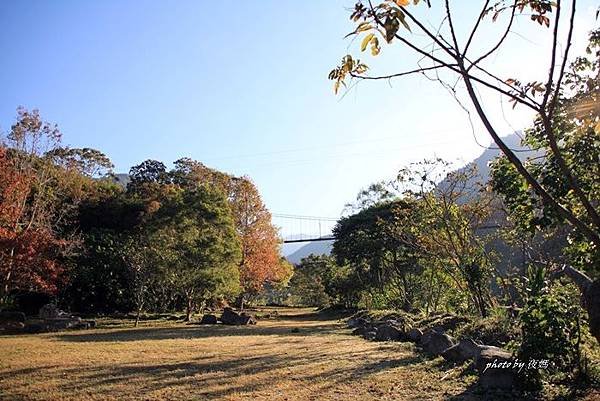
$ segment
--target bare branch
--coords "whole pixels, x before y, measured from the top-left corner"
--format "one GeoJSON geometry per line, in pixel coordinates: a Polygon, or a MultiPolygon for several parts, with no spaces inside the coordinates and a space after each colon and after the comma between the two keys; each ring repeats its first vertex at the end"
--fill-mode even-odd
{"type": "Polygon", "coordinates": [[[516,12],[516,8],[517,0],[515,0],[512,7],[511,16],[508,24],[502,36],[495,46],[490,50],[481,56],[472,63],[467,70],[468,71],[473,67],[498,50],[498,49],[506,39],[512,27],[514,20],[516,12]]]}
{"type": "Polygon", "coordinates": [[[466,55],[469,47],[481,22],[482,21],[489,6],[490,0],[486,0],[483,7],[478,19],[474,27],[471,32],[464,49],[462,53],[465,57],[466,55]]]}
{"type": "MultiPolygon", "coordinates": [[[[413,70],[382,76],[368,76],[360,75],[351,72],[350,75],[354,78],[362,79],[367,80],[378,80],[395,78],[413,74],[418,73],[423,73],[423,72],[447,67],[444,65],[435,65],[437,66],[425,67],[421,67],[413,70]]],[[[452,66],[456,66],[456,64],[451,64],[452,66]]]]}

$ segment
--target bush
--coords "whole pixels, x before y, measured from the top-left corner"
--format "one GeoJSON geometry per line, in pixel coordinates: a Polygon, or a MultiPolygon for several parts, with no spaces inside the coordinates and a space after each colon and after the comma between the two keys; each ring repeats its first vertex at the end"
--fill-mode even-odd
{"type": "Polygon", "coordinates": [[[529,298],[519,317],[522,334],[522,340],[517,354],[520,359],[526,362],[533,360],[550,360],[549,370],[526,370],[525,383],[538,388],[541,384],[541,380],[550,376],[560,376],[571,375],[579,362],[579,347],[581,338],[580,325],[580,308],[566,287],[558,287],[551,290],[539,293],[529,298]]]}
{"type": "Polygon", "coordinates": [[[499,311],[488,317],[473,321],[460,328],[455,332],[455,336],[459,339],[465,339],[469,338],[477,342],[487,345],[491,345],[505,348],[512,342],[518,341],[520,337],[520,330],[518,325],[514,319],[510,319],[505,313],[499,311]]]}

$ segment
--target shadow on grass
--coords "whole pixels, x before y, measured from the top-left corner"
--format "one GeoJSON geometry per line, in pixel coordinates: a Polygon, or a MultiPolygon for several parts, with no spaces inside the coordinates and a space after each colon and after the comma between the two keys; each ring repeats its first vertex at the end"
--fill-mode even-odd
{"type": "MultiPolygon", "coordinates": [[[[62,396],[75,398],[85,395],[90,389],[94,389],[94,395],[109,399],[117,399],[123,395],[123,388],[131,386],[136,389],[136,395],[142,399],[150,398],[165,391],[187,392],[191,399],[216,399],[273,389],[272,377],[282,377],[283,371],[293,391],[302,391],[308,382],[317,382],[324,391],[340,383],[359,380],[386,370],[418,363],[421,359],[413,355],[392,359],[368,360],[369,352],[357,352],[350,350],[324,356],[323,351],[317,349],[294,355],[267,353],[248,357],[229,355],[225,357],[211,356],[193,359],[184,362],[155,364],[146,362],[131,364],[112,365],[106,364],[82,368],[48,366],[37,368],[37,374],[43,377],[68,377],[70,381],[59,385],[62,396]],[[351,360],[361,362],[354,366],[333,365],[324,370],[318,368],[327,357],[343,360],[351,360]]],[[[10,378],[19,381],[19,376],[30,376],[31,370],[0,373],[0,382],[10,378]]]]}
{"type": "Polygon", "coordinates": [[[194,325],[167,327],[137,328],[125,329],[107,329],[111,331],[100,331],[68,333],[59,334],[54,337],[60,341],[77,342],[111,342],[159,340],[185,339],[219,337],[246,336],[308,336],[340,333],[341,325],[335,322],[301,327],[289,326],[261,326],[260,324],[253,326],[200,325],[194,325]]]}

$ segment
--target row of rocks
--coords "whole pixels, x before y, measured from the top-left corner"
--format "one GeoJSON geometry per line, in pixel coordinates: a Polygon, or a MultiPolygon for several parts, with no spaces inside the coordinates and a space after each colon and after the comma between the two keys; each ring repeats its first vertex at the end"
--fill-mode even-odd
{"type": "MultiPolygon", "coordinates": [[[[480,384],[485,387],[508,388],[512,387],[515,383],[514,371],[495,367],[502,363],[511,361],[512,355],[507,351],[497,347],[479,344],[471,339],[462,339],[458,342],[444,331],[457,327],[448,320],[442,326],[424,328],[412,327],[407,327],[405,319],[392,318],[370,321],[364,317],[349,318],[347,325],[354,330],[352,334],[359,335],[370,341],[408,341],[417,344],[423,351],[432,356],[441,355],[445,360],[455,363],[463,363],[471,359],[478,372],[480,384]]],[[[458,324],[460,318],[456,318],[453,323],[458,324]]]]}
{"type": "Polygon", "coordinates": [[[83,320],[79,317],[71,315],[59,309],[53,304],[42,306],[37,317],[31,318],[27,318],[24,313],[16,311],[0,311],[0,333],[5,334],[36,333],[53,332],[74,329],[72,330],[94,328],[97,323],[93,320],[83,320]]]}
{"type": "Polygon", "coordinates": [[[254,325],[257,323],[255,318],[251,315],[244,312],[240,313],[235,312],[232,308],[227,307],[224,310],[220,318],[217,318],[217,316],[212,314],[204,314],[199,324],[217,324],[220,322],[226,325],[254,325]]]}

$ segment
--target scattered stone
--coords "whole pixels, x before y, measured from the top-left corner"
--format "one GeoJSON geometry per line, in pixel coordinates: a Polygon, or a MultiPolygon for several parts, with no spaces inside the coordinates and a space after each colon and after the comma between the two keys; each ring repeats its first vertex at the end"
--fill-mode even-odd
{"type": "Polygon", "coordinates": [[[481,351],[477,357],[476,362],[476,367],[479,373],[479,382],[482,387],[489,388],[501,388],[506,389],[511,388],[515,385],[516,379],[515,370],[510,368],[503,368],[501,364],[511,364],[512,356],[510,353],[497,347],[485,346],[481,351]]]}
{"type": "Polygon", "coordinates": [[[461,339],[459,343],[447,349],[441,354],[443,358],[448,361],[460,363],[470,359],[474,359],[478,356],[481,351],[481,346],[477,344],[471,339],[461,339]]]}
{"type": "Polygon", "coordinates": [[[217,324],[218,322],[216,315],[210,314],[204,314],[201,319],[200,324],[217,324]]]}
{"type": "Polygon", "coordinates": [[[406,334],[407,339],[412,342],[416,343],[420,343],[422,336],[423,338],[423,333],[420,329],[416,328],[411,328],[406,334]]]}
{"type": "Polygon", "coordinates": [[[375,337],[375,341],[400,341],[404,337],[404,333],[398,328],[392,324],[388,323],[388,324],[378,326],[375,337]]]}
{"type": "Polygon", "coordinates": [[[454,340],[449,335],[432,330],[424,335],[421,342],[425,350],[429,353],[433,355],[440,355],[447,349],[454,345],[454,340]]]}

